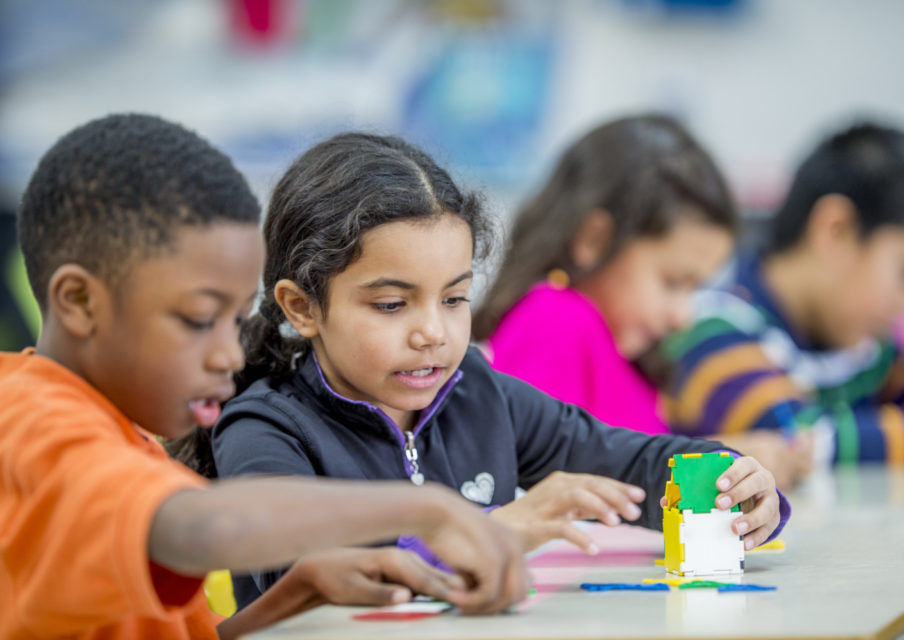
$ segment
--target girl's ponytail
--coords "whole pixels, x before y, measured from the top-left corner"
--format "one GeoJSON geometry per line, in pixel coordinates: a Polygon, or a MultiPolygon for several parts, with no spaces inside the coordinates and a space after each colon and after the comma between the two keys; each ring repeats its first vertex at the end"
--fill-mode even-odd
{"type": "Polygon", "coordinates": [[[286,379],[291,373],[293,361],[298,355],[305,355],[309,347],[309,341],[298,336],[283,336],[282,326],[288,327],[281,309],[273,297],[272,289],[266,293],[256,313],[244,324],[241,334],[241,340],[246,356],[245,369],[235,374],[236,393],[241,393],[256,380],[266,378],[276,381],[286,379]]]}

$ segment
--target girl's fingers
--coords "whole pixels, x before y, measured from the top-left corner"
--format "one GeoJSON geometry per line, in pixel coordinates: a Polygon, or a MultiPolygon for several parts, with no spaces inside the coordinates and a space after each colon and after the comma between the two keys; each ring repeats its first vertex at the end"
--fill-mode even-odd
{"type": "Polygon", "coordinates": [[[731,489],[720,494],[715,498],[715,503],[718,508],[725,510],[750,498],[759,494],[769,492],[775,494],[775,482],[773,477],[766,469],[761,468],[755,472],[741,479],[736,483],[732,485],[731,489]]]}
{"type": "Polygon", "coordinates": [[[717,479],[716,486],[720,491],[725,492],[738,484],[741,480],[757,471],[761,466],[755,459],[748,456],[745,456],[734,460],[730,467],[717,479]]]}
{"type": "Polygon", "coordinates": [[[733,521],[732,528],[735,533],[744,536],[745,549],[751,549],[760,544],[768,537],[778,524],[779,520],[778,499],[774,477],[754,459],[749,457],[743,457],[736,460],[717,480],[716,485],[722,492],[716,497],[715,504],[720,509],[729,509],[736,504],[743,503],[745,514],[733,521]]]}
{"type": "Polygon", "coordinates": [[[577,510],[582,515],[594,518],[607,525],[614,526],[621,522],[617,510],[605,499],[593,492],[582,487],[575,487],[562,496],[567,511],[577,510]]]}
{"type": "Polygon", "coordinates": [[[562,521],[550,521],[541,524],[538,528],[542,530],[547,536],[547,540],[559,538],[563,539],[575,545],[585,553],[589,555],[595,555],[600,551],[591,536],[568,522],[562,521]]]}
{"type": "Polygon", "coordinates": [[[581,514],[595,518],[601,522],[610,526],[614,526],[620,523],[623,518],[630,520],[636,520],[641,514],[639,507],[629,500],[617,490],[605,486],[601,487],[593,485],[574,489],[568,493],[566,499],[569,506],[577,507],[581,514]]]}
{"type": "Polygon", "coordinates": [[[591,517],[610,525],[618,524],[621,520],[620,516],[628,520],[636,520],[642,513],[635,503],[645,500],[645,491],[639,487],[604,477],[587,474],[576,474],[561,472],[555,472],[529,492],[525,498],[533,498],[534,513],[548,519],[570,519],[570,515],[578,513],[583,517],[591,517]]]}
{"type": "Polygon", "coordinates": [[[640,487],[626,483],[607,477],[590,474],[573,474],[558,472],[558,479],[570,486],[583,486],[601,494],[625,496],[630,502],[642,502],[646,496],[645,490],[640,487]]]}
{"type": "Polygon", "coordinates": [[[643,501],[646,496],[646,492],[640,487],[612,479],[598,476],[589,476],[596,485],[601,483],[607,485],[609,489],[617,491],[619,496],[623,496],[628,500],[635,503],[643,501]]]}
{"type": "Polygon", "coordinates": [[[744,537],[744,542],[745,550],[750,550],[763,543],[771,534],[779,524],[780,518],[778,514],[769,519],[767,524],[754,530],[744,537]]]}
{"type": "Polygon", "coordinates": [[[621,483],[612,482],[599,478],[595,478],[587,486],[588,490],[607,503],[615,513],[628,520],[635,520],[641,516],[641,510],[634,501],[644,500],[645,494],[642,489],[621,483]]]}
{"type": "Polygon", "coordinates": [[[773,491],[766,494],[758,500],[755,508],[741,517],[735,520],[732,526],[733,530],[740,535],[745,535],[762,527],[774,519],[778,517],[778,498],[776,493],[773,491]]]}

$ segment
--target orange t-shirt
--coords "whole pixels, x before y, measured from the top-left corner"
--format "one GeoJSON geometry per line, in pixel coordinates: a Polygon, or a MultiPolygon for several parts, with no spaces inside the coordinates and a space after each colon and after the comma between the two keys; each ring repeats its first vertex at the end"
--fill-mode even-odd
{"type": "Polygon", "coordinates": [[[148,537],[153,516],[164,500],[179,490],[204,486],[205,480],[169,458],[153,437],[139,430],[99,392],[76,374],[50,359],[28,353],[0,353],[0,638],[216,638],[215,624],[220,619],[210,612],[201,588],[201,578],[180,576],[149,561],[148,537]]]}

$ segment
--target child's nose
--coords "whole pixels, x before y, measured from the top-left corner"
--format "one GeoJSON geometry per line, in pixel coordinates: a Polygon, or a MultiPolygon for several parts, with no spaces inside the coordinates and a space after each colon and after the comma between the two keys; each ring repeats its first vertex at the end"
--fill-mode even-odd
{"type": "Polygon", "coordinates": [[[230,336],[224,336],[223,340],[218,341],[210,356],[208,363],[209,368],[215,371],[235,372],[240,370],[244,367],[245,361],[244,351],[238,339],[237,334],[233,333],[230,336]]]}
{"type": "Polygon", "coordinates": [[[418,349],[428,347],[438,346],[445,343],[445,328],[441,318],[436,313],[426,313],[421,316],[417,325],[412,332],[410,340],[412,347],[418,349]]]}

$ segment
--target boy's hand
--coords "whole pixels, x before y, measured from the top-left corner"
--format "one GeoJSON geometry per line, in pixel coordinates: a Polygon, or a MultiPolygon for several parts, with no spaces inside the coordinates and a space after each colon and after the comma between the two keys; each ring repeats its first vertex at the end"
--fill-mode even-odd
{"type": "Polygon", "coordinates": [[[520,533],[526,550],[530,550],[549,540],[563,538],[576,545],[584,552],[592,555],[597,553],[598,549],[589,535],[572,524],[573,520],[596,519],[610,526],[618,525],[622,519],[635,520],[641,516],[641,510],[635,503],[643,501],[645,494],[644,489],[601,476],[560,472],[554,472],[532,488],[521,498],[492,511],[490,515],[508,525],[520,533]]]}
{"type": "Polygon", "coordinates": [[[375,549],[361,548],[336,549],[306,556],[298,560],[286,574],[301,583],[312,585],[327,603],[346,605],[370,605],[385,606],[409,602],[415,594],[422,594],[446,601],[452,592],[465,590],[466,586],[462,578],[431,566],[414,553],[393,547],[375,549]]]}
{"type": "Polygon", "coordinates": [[[429,498],[425,510],[425,527],[412,533],[419,536],[441,560],[455,570],[465,581],[467,588],[451,590],[444,599],[453,604],[466,614],[487,614],[500,612],[527,597],[528,575],[519,538],[513,531],[497,523],[456,493],[444,487],[428,484],[418,490],[421,495],[429,498]]]}
{"type": "Polygon", "coordinates": [[[716,486],[722,492],[715,498],[716,507],[723,510],[729,509],[736,504],[741,504],[744,515],[734,520],[731,528],[739,535],[744,536],[744,548],[749,550],[765,541],[780,522],[779,501],[774,476],[752,457],[742,457],[735,460],[731,466],[717,479],[716,486]]]}
{"type": "Polygon", "coordinates": [[[462,578],[431,567],[416,554],[391,547],[374,549],[336,549],[309,555],[300,559],[275,583],[252,603],[218,625],[217,631],[222,640],[231,640],[245,634],[327,603],[350,605],[391,605],[409,601],[415,592],[443,599],[449,594],[464,589],[462,578]]]}

